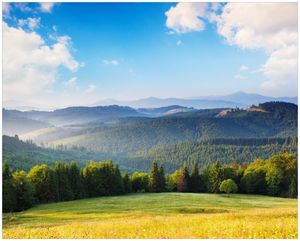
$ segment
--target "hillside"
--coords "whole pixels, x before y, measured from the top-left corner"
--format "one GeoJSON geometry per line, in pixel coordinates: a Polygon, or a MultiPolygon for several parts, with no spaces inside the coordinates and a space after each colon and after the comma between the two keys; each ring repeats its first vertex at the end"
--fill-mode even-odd
{"type": "Polygon", "coordinates": [[[136,118],[127,119],[126,125],[93,126],[85,125],[79,127],[75,127],[54,128],[22,135],[22,139],[31,139],[35,142],[40,143],[46,143],[50,146],[62,145],[73,146],[83,146],[94,151],[101,152],[108,152],[114,154],[125,154],[141,150],[146,150],[156,146],[164,146],[189,141],[197,141],[213,138],[255,138],[297,136],[297,106],[293,104],[280,102],[270,102],[258,106],[265,111],[256,112],[239,109],[234,109],[226,115],[222,116],[217,115],[224,109],[202,110],[175,114],[162,117],[138,119],[140,121],[134,121],[136,118]]]}
{"type": "Polygon", "coordinates": [[[2,118],[3,124],[3,132],[2,134],[6,135],[10,135],[12,136],[16,134],[23,134],[34,131],[39,129],[46,128],[51,126],[49,123],[41,121],[28,118],[26,116],[18,115],[18,111],[10,111],[3,109],[2,113],[3,119],[2,118]]]}
{"type": "Polygon", "coordinates": [[[18,138],[6,136],[4,135],[2,138],[2,142],[3,162],[7,162],[13,170],[20,169],[27,171],[33,166],[39,164],[46,164],[51,165],[58,161],[69,162],[73,160],[76,160],[80,166],[85,165],[88,161],[92,159],[99,160],[105,159],[105,156],[98,153],[98,154],[91,152],[87,151],[83,148],[71,148],[68,150],[62,150],[39,147],[34,144],[30,142],[24,142],[18,139],[18,138]]]}
{"type": "Polygon", "coordinates": [[[233,138],[224,139],[218,138],[205,141],[186,142],[165,146],[160,146],[128,154],[128,156],[120,160],[120,164],[134,170],[145,170],[150,171],[149,167],[153,160],[163,163],[166,171],[168,172],[172,172],[181,167],[185,163],[190,167],[196,162],[198,162],[200,167],[203,168],[210,164],[214,163],[218,160],[222,163],[230,163],[236,161],[239,163],[249,163],[250,160],[254,160],[259,158],[266,159],[275,154],[283,152],[287,152],[297,155],[298,145],[297,138],[233,138]]]}

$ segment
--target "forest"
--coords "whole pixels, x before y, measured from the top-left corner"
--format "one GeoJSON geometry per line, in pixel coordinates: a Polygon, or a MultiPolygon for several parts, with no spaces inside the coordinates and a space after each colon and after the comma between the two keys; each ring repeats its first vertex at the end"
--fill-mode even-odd
{"type": "Polygon", "coordinates": [[[34,165],[43,164],[52,165],[58,161],[69,163],[73,160],[76,160],[79,167],[84,167],[89,160],[94,160],[98,161],[103,160],[112,159],[118,164],[121,171],[127,171],[131,173],[135,171],[150,171],[151,164],[154,160],[164,165],[164,169],[166,173],[173,172],[182,166],[184,161],[190,169],[194,162],[198,162],[201,168],[213,163],[218,160],[222,163],[228,163],[237,160],[241,163],[247,163],[252,160],[259,158],[267,159],[268,157],[277,153],[288,152],[297,156],[297,137],[279,137],[257,138],[221,138],[209,139],[201,141],[191,141],[165,146],[157,146],[147,150],[141,150],[125,155],[113,155],[109,153],[101,153],[89,150],[83,147],[71,147],[60,145],[55,148],[47,148],[38,146],[30,141],[25,142],[19,139],[18,136],[13,137],[3,136],[3,160],[8,163],[11,169],[15,170],[19,169],[29,171],[34,165]]]}
{"type": "Polygon", "coordinates": [[[203,168],[199,168],[198,162],[194,162],[190,169],[185,162],[177,171],[169,174],[165,174],[164,166],[154,161],[152,164],[150,173],[144,172],[135,172],[129,175],[127,172],[121,173],[118,164],[114,165],[112,161],[105,161],[99,162],[91,161],[81,169],[74,160],[69,164],[58,162],[51,166],[44,164],[34,166],[27,173],[23,170],[12,171],[7,163],[4,163],[3,170],[3,212],[15,212],[24,210],[29,208],[36,204],[73,200],[94,197],[121,195],[137,192],[184,192],[207,193],[219,193],[224,192],[228,194],[233,192],[253,194],[259,194],[284,197],[297,197],[297,159],[295,155],[285,152],[271,156],[267,159],[256,159],[249,163],[242,164],[237,161],[225,164],[222,164],[218,161],[203,168]]]}

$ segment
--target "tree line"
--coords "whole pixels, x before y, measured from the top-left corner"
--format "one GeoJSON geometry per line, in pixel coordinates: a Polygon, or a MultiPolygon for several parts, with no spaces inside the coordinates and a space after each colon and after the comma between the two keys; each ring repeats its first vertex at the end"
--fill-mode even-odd
{"type": "Polygon", "coordinates": [[[53,166],[49,166],[45,164],[33,166],[27,174],[24,170],[12,172],[8,164],[4,162],[3,171],[3,212],[10,212],[21,211],[30,208],[35,204],[74,200],[84,198],[117,195],[140,192],[175,192],[218,193],[224,192],[228,193],[233,192],[253,194],[260,194],[285,197],[297,197],[297,158],[293,155],[287,152],[271,156],[271,157],[265,160],[259,158],[248,164],[235,162],[227,164],[222,164],[218,161],[201,169],[199,167],[198,162],[194,162],[191,171],[185,163],[181,168],[170,174],[165,174],[163,165],[159,165],[155,160],[152,164],[150,173],[142,172],[135,172],[130,175],[126,172],[121,174],[118,165],[114,165],[111,161],[96,162],[94,161],[89,162],[85,167],[79,168],[75,160],[69,164],[61,163],[57,163],[53,166]]]}

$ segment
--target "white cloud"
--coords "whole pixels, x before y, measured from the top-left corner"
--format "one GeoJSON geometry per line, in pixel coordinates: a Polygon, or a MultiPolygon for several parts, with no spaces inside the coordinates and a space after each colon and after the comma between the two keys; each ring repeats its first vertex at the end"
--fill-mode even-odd
{"type": "Polygon", "coordinates": [[[224,37],[228,42],[228,43],[236,45],[242,48],[247,48],[251,49],[260,48],[270,51],[297,42],[297,3],[227,3],[223,9],[221,14],[217,17],[216,22],[217,20],[218,33],[224,37]]]}
{"type": "Polygon", "coordinates": [[[93,84],[92,84],[88,85],[88,86],[84,91],[83,93],[86,94],[88,94],[92,92],[96,89],[96,86],[93,84]]]}
{"type": "Polygon", "coordinates": [[[182,43],[181,39],[180,41],[179,39],[176,43],[177,46],[181,45],[182,43]]]}
{"type": "Polygon", "coordinates": [[[72,87],[76,85],[76,82],[77,78],[75,77],[73,77],[68,80],[64,82],[65,85],[69,87],[72,87]]]}
{"type": "Polygon", "coordinates": [[[248,79],[248,77],[244,75],[238,74],[237,73],[234,77],[235,79],[242,80],[248,79]]]}
{"type": "Polygon", "coordinates": [[[294,84],[294,86],[297,86],[297,74],[298,70],[297,57],[298,51],[297,46],[293,45],[283,48],[281,48],[273,52],[267,61],[262,67],[263,72],[266,78],[266,81],[262,83],[261,88],[266,91],[270,91],[279,93],[283,86],[290,84],[294,84]]]}
{"type": "MultiPolygon", "coordinates": [[[[171,29],[171,33],[181,34],[196,31],[202,31],[205,27],[205,20],[217,25],[218,34],[225,38],[230,45],[235,45],[243,49],[261,49],[270,57],[260,69],[265,77],[265,82],[260,86],[265,92],[271,94],[275,88],[279,89],[286,85],[297,82],[297,55],[293,52],[297,52],[298,40],[297,26],[298,22],[297,7],[297,3],[229,3],[225,4],[205,3],[179,3],[174,7],[172,7],[165,13],[167,17],[166,26],[171,29]]],[[[237,79],[241,79],[241,76],[237,75],[237,79]]]]}
{"type": "Polygon", "coordinates": [[[119,65],[119,61],[117,60],[103,60],[102,63],[108,65],[119,65]]]}
{"type": "Polygon", "coordinates": [[[174,31],[174,32],[179,34],[184,33],[195,31],[201,31],[205,29],[204,17],[206,17],[208,5],[208,3],[191,3],[185,2],[183,3],[178,3],[175,7],[171,7],[165,14],[167,17],[166,26],[174,31]]]}
{"type": "Polygon", "coordinates": [[[56,3],[52,2],[43,2],[39,3],[40,5],[40,9],[42,12],[46,12],[51,13],[53,8],[56,3]]]}
{"type": "Polygon", "coordinates": [[[240,66],[239,71],[246,71],[250,68],[249,67],[245,65],[241,65],[243,66],[240,66]]]}
{"type": "Polygon", "coordinates": [[[30,18],[30,17],[26,19],[20,19],[18,20],[18,24],[20,27],[27,26],[29,26],[27,27],[31,30],[33,30],[39,27],[40,23],[40,18],[30,18]]]}
{"type": "Polygon", "coordinates": [[[31,12],[32,10],[33,9],[29,7],[27,3],[23,3],[21,2],[19,3],[13,3],[13,6],[18,9],[24,12],[31,12]]]}
{"type": "Polygon", "coordinates": [[[227,3],[223,9],[221,15],[216,15],[214,19],[216,22],[219,34],[225,38],[229,44],[234,45],[244,49],[263,49],[269,56],[269,60],[261,67],[266,80],[261,84],[261,89],[268,93],[274,93],[275,89],[279,89],[288,84],[297,82],[297,22],[297,3],[227,3]]]}
{"type": "Polygon", "coordinates": [[[42,91],[51,83],[55,82],[59,66],[63,66],[71,71],[76,71],[79,66],[79,64],[74,58],[71,53],[70,46],[70,38],[66,36],[58,37],[56,41],[53,45],[47,45],[42,37],[37,32],[27,32],[20,28],[9,27],[4,21],[3,23],[3,96],[4,100],[17,99],[15,98],[22,99],[31,98],[42,91]]]}

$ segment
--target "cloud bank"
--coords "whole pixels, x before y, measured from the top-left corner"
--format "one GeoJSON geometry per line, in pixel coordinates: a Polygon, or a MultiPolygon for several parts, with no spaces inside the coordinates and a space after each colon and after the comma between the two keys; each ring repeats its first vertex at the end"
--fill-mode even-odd
{"type": "Polygon", "coordinates": [[[167,18],[166,22],[166,26],[176,33],[179,34],[195,31],[203,31],[205,28],[205,21],[215,24],[217,28],[217,33],[225,39],[228,44],[236,46],[242,49],[259,49],[263,51],[267,54],[268,58],[265,64],[260,68],[265,78],[259,88],[267,93],[280,94],[283,86],[297,86],[297,53],[298,49],[297,44],[297,25],[298,21],[297,14],[297,3],[228,3],[224,5],[211,5],[207,3],[178,3],[175,7],[171,7],[166,13],[167,18]]]}

